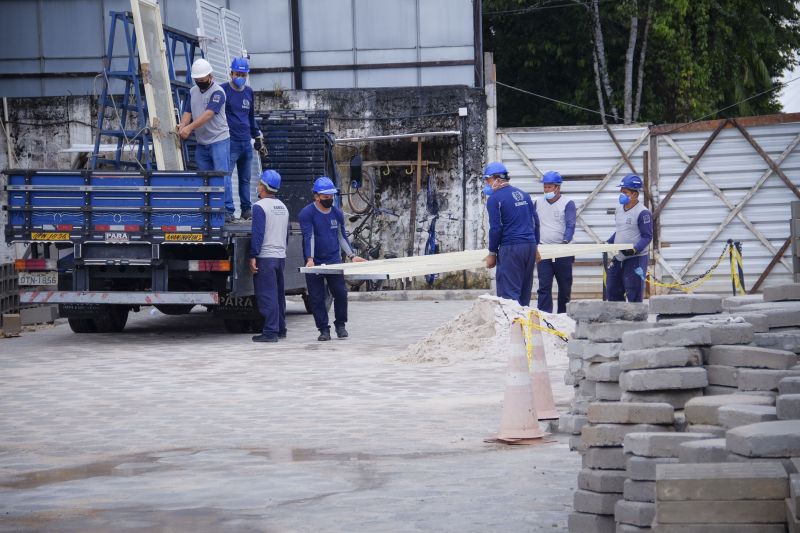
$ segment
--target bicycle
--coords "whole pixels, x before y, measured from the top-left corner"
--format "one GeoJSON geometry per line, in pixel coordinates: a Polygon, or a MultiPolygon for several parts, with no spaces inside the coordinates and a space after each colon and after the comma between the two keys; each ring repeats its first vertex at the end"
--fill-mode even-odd
{"type": "MultiPolygon", "coordinates": [[[[396,217],[400,216],[387,209],[377,207],[371,205],[366,214],[348,213],[350,222],[354,223],[360,220],[353,230],[346,233],[355,254],[368,260],[374,260],[380,258],[382,246],[381,242],[374,243],[373,239],[375,231],[374,226],[379,215],[388,215],[396,217]]],[[[347,282],[351,290],[356,291],[366,283],[366,291],[376,291],[381,289],[383,285],[383,280],[351,280],[347,282]]],[[[385,259],[396,258],[394,254],[384,254],[385,259]]]]}

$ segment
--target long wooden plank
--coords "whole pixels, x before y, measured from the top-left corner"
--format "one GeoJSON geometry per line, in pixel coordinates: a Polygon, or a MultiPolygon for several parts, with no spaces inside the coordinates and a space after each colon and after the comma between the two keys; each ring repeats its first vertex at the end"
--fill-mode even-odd
{"type": "MultiPolygon", "coordinates": [[[[395,279],[447,272],[484,268],[484,259],[489,252],[483,249],[422,256],[407,257],[356,263],[346,263],[299,268],[302,273],[331,274],[343,274],[349,279],[395,279]]],[[[542,259],[552,259],[569,256],[582,257],[596,257],[605,252],[612,253],[631,248],[630,244],[557,244],[553,245],[540,245],[538,249],[542,259]]]]}

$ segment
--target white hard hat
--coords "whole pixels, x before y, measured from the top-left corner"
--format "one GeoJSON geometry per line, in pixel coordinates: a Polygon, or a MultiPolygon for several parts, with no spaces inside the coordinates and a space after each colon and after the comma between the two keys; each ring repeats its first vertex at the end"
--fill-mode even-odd
{"type": "Polygon", "coordinates": [[[212,73],[213,70],[211,64],[205,59],[201,58],[194,61],[192,65],[191,72],[191,77],[194,79],[202,78],[207,76],[212,73]]]}

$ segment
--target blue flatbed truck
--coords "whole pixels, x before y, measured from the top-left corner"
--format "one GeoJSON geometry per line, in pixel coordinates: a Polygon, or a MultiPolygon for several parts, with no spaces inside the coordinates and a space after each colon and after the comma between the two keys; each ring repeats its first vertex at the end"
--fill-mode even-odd
{"type": "MultiPolygon", "coordinates": [[[[25,252],[16,262],[20,284],[20,304],[58,304],[62,315],[76,333],[123,331],[130,311],[151,305],[166,314],[185,314],[199,304],[222,319],[228,332],[260,331],[262,320],[254,305],[252,277],[248,263],[251,227],[250,221],[224,224],[224,173],[186,171],[31,170],[5,170],[8,220],[5,233],[6,243],[24,244],[25,252]]],[[[298,223],[291,223],[286,270],[286,293],[303,295],[308,310],[304,281],[297,268],[303,264],[298,223]]]]}

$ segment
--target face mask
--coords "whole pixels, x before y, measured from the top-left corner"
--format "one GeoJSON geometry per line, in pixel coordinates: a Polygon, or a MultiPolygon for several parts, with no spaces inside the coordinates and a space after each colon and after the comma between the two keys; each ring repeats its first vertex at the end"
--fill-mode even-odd
{"type": "Polygon", "coordinates": [[[483,194],[487,196],[487,197],[492,195],[493,191],[493,189],[490,184],[485,184],[483,187],[483,194]]]}
{"type": "Polygon", "coordinates": [[[621,205],[625,205],[629,203],[631,199],[630,198],[630,197],[622,193],[619,196],[618,200],[621,205]]]}
{"type": "Polygon", "coordinates": [[[320,204],[325,208],[331,208],[333,204],[334,200],[332,198],[328,199],[322,199],[320,200],[320,204]]]}
{"type": "Polygon", "coordinates": [[[556,193],[551,191],[552,192],[548,192],[544,193],[544,197],[546,200],[550,200],[556,197],[556,193]]]}
{"type": "Polygon", "coordinates": [[[245,85],[246,81],[246,78],[240,77],[236,77],[232,80],[236,87],[241,88],[245,85]]]}
{"type": "Polygon", "coordinates": [[[202,82],[200,81],[196,81],[196,84],[201,91],[205,91],[206,90],[211,86],[211,82],[210,81],[202,82]]]}

